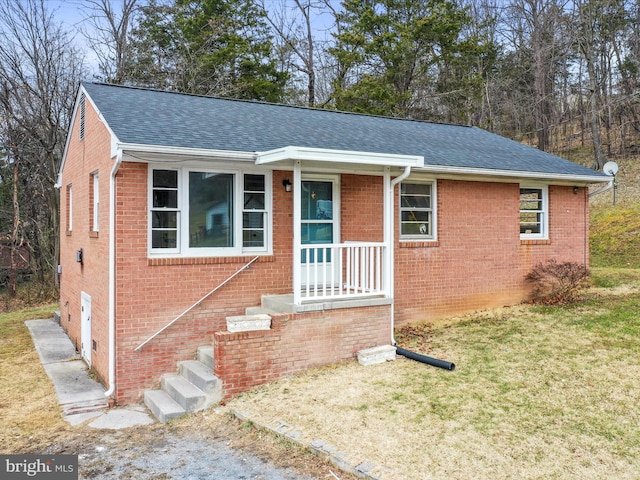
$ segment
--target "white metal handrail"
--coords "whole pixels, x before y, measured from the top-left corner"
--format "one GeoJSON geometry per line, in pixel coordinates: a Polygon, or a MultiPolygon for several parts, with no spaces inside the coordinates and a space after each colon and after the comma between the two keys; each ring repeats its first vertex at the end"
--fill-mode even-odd
{"type": "Polygon", "coordinates": [[[202,303],[206,299],[226,284],[243,271],[249,268],[260,256],[255,256],[252,260],[235,272],[211,291],[204,296],[159,330],[135,348],[135,351],[138,351],[148,343],[176,322],[194,308],[202,303]]]}
{"type": "Polygon", "coordinates": [[[301,246],[301,264],[294,267],[304,270],[304,275],[300,275],[301,280],[300,285],[294,285],[294,297],[298,297],[302,301],[311,301],[341,299],[381,295],[385,294],[384,262],[385,244],[381,242],[348,242],[339,244],[307,244],[301,246]]]}

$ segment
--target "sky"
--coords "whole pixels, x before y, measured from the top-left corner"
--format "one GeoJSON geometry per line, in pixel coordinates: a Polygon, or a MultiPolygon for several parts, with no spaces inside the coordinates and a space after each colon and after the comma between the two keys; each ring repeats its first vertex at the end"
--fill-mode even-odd
{"type": "MultiPolygon", "coordinates": [[[[54,14],[57,19],[67,26],[72,34],[77,45],[84,50],[87,57],[88,66],[92,71],[97,72],[97,57],[88,46],[88,43],[81,31],[82,28],[87,29],[90,25],[85,20],[89,12],[89,8],[84,0],[44,0],[47,6],[54,14]]],[[[312,20],[316,33],[317,40],[324,39],[328,28],[332,23],[332,17],[327,8],[325,11],[314,13],[312,20]]],[[[283,4],[290,8],[295,8],[294,0],[264,0],[267,8],[281,9],[283,4]]],[[[121,0],[110,0],[113,5],[121,4],[121,0]]],[[[332,3],[339,4],[339,0],[332,0],[332,3]]]]}

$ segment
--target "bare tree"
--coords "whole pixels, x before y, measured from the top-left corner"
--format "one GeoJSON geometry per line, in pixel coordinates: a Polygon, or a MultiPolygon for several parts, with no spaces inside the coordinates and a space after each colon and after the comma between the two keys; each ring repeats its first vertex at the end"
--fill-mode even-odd
{"type": "Polygon", "coordinates": [[[576,33],[576,41],[580,52],[585,62],[588,79],[588,92],[592,143],[594,150],[594,168],[601,169],[606,161],[602,146],[601,119],[601,84],[602,78],[599,74],[598,63],[599,42],[598,29],[599,12],[595,2],[588,0],[575,3],[576,33]]]}
{"type": "Polygon", "coordinates": [[[312,24],[312,10],[320,8],[321,4],[310,0],[293,0],[294,6],[290,8],[285,1],[277,5],[272,3],[268,9],[264,0],[257,0],[260,7],[265,13],[267,20],[276,35],[282,61],[295,71],[304,75],[306,79],[306,104],[311,107],[315,106],[316,100],[316,80],[314,28],[312,24]]]}
{"type": "Polygon", "coordinates": [[[89,26],[82,29],[83,34],[87,39],[98,60],[98,67],[104,81],[116,84],[124,84],[127,79],[127,68],[129,60],[129,54],[130,40],[129,36],[138,6],[138,0],[120,0],[116,2],[109,0],[83,0],[83,4],[87,9],[86,20],[89,26]],[[115,7],[113,3],[117,3],[120,8],[115,7]]]}
{"type": "Polygon", "coordinates": [[[33,266],[41,279],[49,272],[53,272],[59,252],[58,223],[59,204],[58,193],[54,187],[58,172],[75,94],[79,80],[84,73],[83,60],[72,45],[72,41],[60,25],[55,23],[52,12],[47,11],[45,0],[24,0],[20,2],[0,0],[0,28],[5,38],[0,44],[0,139],[7,154],[3,159],[13,172],[13,197],[15,202],[11,241],[14,247],[23,243],[31,250],[33,266]]]}
{"type": "Polygon", "coordinates": [[[538,148],[542,150],[550,150],[551,128],[558,120],[555,80],[560,76],[559,68],[569,49],[569,39],[563,37],[566,0],[515,0],[508,5],[508,18],[511,24],[511,42],[518,53],[521,63],[530,80],[530,84],[522,86],[531,88],[529,102],[532,107],[535,134],[538,148]]]}

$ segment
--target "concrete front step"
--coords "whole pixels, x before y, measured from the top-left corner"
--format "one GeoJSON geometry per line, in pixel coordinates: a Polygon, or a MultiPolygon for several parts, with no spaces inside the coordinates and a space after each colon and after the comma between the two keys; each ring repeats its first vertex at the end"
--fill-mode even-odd
{"type": "Polygon", "coordinates": [[[205,393],[214,393],[219,386],[220,383],[218,379],[213,373],[211,369],[201,362],[196,360],[191,360],[189,361],[184,361],[179,363],[179,374],[205,393]]]}
{"type": "Polygon", "coordinates": [[[186,414],[186,410],[181,407],[168,393],[163,390],[147,390],[144,394],[144,403],[158,420],[163,423],[186,414]]]}
{"type": "Polygon", "coordinates": [[[161,388],[166,392],[184,409],[189,412],[193,412],[198,410],[204,405],[206,397],[205,393],[180,374],[174,373],[163,375],[161,379],[161,388]]]}
{"type": "Polygon", "coordinates": [[[266,309],[272,311],[280,313],[295,313],[296,311],[295,307],[293,303],[293,294],[286,294],[282,295],[263,295],[261,299],[261,306],[266,309]]]}
{"type": "Polygon", "coordinates": [[[197,351],[197,359],[206,366],[213,372],[214,368],[214,361],[213,346],[200,346],[197,351]]]}
{"type": "Polygon", "coordinates": [[[213,373],[213,347],[199,347],[197,356],[198,360],[183,361],[178,364],[178,373],[164,374],[161,379],[161,390],[147,390],[144,395],[144,402],[158,420],[164,423],[180,416],[207,408],[212,405],[219,403],[222,398],[222,383],[213,373]]]}

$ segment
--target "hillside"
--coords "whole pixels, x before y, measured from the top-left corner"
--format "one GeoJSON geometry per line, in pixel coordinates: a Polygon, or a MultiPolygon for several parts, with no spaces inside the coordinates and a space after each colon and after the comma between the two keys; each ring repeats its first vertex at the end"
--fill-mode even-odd
{"type": "Polygon", "coordinates": [[[591,261],[591,267],[640,268],[640,157],[615,158],[620,167],[616,180],[615,204],[613,190],[591,197],[591,223],[590,227],[591,261]]]}

